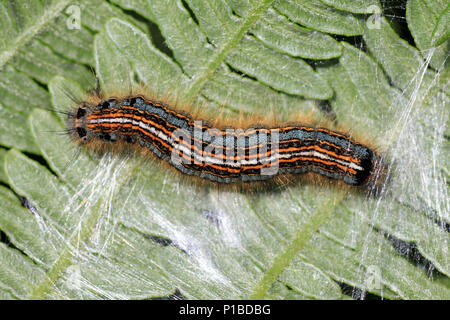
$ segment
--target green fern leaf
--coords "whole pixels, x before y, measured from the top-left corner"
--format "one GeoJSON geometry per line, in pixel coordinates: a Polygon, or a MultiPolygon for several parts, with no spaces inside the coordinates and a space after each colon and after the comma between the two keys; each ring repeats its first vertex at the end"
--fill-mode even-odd
{"type": "Polygon", "coordinates": [[[223,0],[101,1],[30,1],[0,1],[0,299],[140,299],[172,296],[174,292],[189,299],[335,299],[364,298],[366,294],[393,299],[450,299],[449,223],[449,101],[445,22],[449,10],[438,0],[425,1],[432,9],[423,13],[420,1],[408,0],[406,19],[415,44],[402,38],[387,16],[377,16],[385,1],[369,0],[223,0]],[[80,97],[96,83],[89,68],[93,68],[103,90],[126,89],[140,81],[158,96],[173,94],[182,101],[190,101],[215,114],[263,115],[274,110],[283,121],[299,110],[320,121],[333,114],[337,122],[372,138],[388,157],[390,181],[382,198],[372,198],[327,186],[299,184],[267,192],[250,194],[216,189],[208,185],[193,186],[191,182],[138,157],[77,154],[77,147],[65,136],[54,134],[66,130],[64,120],[47,109],[66,110],[74,105],[71,96],[80,97]],[[69,25],[78,9],[80,14],[79,28],[69,29],[69,25]],[[331,111],[325,115],[322,110],[326,103],[331,111]]]}

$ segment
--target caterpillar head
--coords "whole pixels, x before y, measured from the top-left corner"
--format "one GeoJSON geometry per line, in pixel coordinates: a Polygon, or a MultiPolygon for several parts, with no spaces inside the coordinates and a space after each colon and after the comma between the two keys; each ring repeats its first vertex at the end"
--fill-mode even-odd
{"type": "Polygon", "coordinates": [[[88,104],[83,102],[75,108],[73,112],[69,114],[68,121],[68,128],[73,138],[82,144],[86,144],[92,138],[86,127],[86,118],[89,113],[90,108],[88,104]]]}

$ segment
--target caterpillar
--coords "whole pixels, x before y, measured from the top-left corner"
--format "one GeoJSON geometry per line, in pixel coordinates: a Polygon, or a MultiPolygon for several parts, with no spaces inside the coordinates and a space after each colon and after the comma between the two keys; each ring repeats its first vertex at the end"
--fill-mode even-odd
{"type": "Polygon", "coordinates": [[[194,118],[191,114],[173,107],[166,103],[138,94],[130,94],[120,97],[97,98],[97,101],[81,101],[68,116],[67,125],[72,137],[82,145],[110,145],[123,143],[148,150],[184,174],[223,184],[269,180],[277,176],[308,173],[312,172],[331,179],[341,180],[349,185],[355,186],[368,185],[381,171],[380,158],[371,148],[355,141],[345,134],[325,128],[298,124],[284,125],[274,127],[218,128],[214,127],[207,121],[194,118]]]}

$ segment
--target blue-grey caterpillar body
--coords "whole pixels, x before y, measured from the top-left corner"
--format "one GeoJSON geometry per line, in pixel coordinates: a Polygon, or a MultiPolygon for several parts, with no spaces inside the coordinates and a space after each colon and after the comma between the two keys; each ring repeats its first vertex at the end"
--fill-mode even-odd
{"type": "Polygon", "coordinates": [[[378,155],[370,148],[353,140],[347,135],[324,128],[316,128],[304,125],[288,125],[269,128],[260,128],[228,129],[214,128],[207,122],[197,120],[187,113],[179,111],[164,103],[138,95],[129,95],[124,97],[104,99],[96,103],[82,102],[69,116],[68,125],[73,137],[84,145],[92,142],[113,144],[119,142],[125,142],[149,150],[184,174],[198,177],[220,183],[250,182],[270,179],[276,176],[287,174],[298,174],[313,172],[329,178],[341,180],[350,185],[358,186],[368,184],[382,169],[378,155]]]}

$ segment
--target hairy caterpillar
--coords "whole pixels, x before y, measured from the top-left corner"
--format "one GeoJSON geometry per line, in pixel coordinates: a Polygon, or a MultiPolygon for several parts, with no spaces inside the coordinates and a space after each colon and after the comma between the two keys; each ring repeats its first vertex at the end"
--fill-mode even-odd
{"type": "Polygon", "coordinates": [[[216,128],[202,119],[196,119],[190,114],[164,103],[139,94],[131,94],[118,97],[96,98],[78,104],[68,117],[68,128],[73,138],[81,144],[90,146],[96,149],[106,145],[125,144],[145,150],[149,150],[184,174],[224,184],[267,180],[276,176],[313,172],[332,179],[340,180],[350,185],[357,186],[372,184],[382,169],[379,156],[370,148],[351,139],[348,135],[320,127],[315,127],[297,124],[272,127],[216,128]]]}

